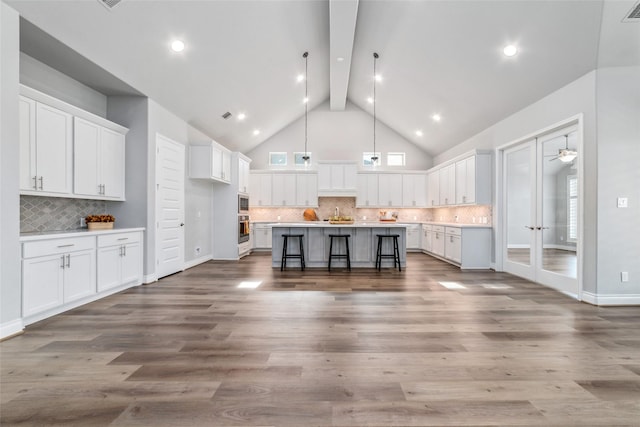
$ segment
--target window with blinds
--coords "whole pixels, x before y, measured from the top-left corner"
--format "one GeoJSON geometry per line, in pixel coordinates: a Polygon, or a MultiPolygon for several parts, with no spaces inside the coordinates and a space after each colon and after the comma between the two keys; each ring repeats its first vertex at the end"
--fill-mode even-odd
{"type": "Polygon", "coordinates": [[[568,241],[577,241],[578,198],[578,190],[577,186],[578,182],[576,176],[567,176],[567,209],[568,213],[567,217],[568,221],[567,227],[568,231],[568,235],[567,237],[568,241]]]}

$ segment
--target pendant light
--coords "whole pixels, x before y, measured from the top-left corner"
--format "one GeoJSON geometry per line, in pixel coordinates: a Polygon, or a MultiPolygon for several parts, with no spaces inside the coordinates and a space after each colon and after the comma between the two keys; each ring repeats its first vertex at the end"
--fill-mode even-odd
{"type": "Polygon", "coordinates": [[[304,100],[305,110],[305,120],[304,125],[305,129],[304,140],[304,156],[302,157],[305,166],[308,166],[310,158],[308,154],[307,148],[308,132],[308,52],[304,52],[302,55],[305,61],[305,96],[304,100]]]}
{"type": "Polygon", "coordinates": [[[379,56],[375,51],[373,54],[374,61],[373,59],[373,151],[371,159],[372,166],[376,166],[378,159],[376,152],[376,82],[377,78],[376,71],[376,63],[379,56]]]}
{"type": "Polygon", "coordinates": [[[565,163],[569,163],[571,162],[576,158],[578,153],[574,150],[570,150],[568,147],[568,135],[564,135],[565,137],[565,149],[563,149],[559,150],[558,158],[561,162],[565,163]]]}

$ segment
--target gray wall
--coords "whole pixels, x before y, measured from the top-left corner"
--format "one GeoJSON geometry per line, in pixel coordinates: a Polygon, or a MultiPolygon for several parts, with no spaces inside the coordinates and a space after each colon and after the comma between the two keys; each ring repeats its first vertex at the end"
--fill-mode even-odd
{"type": "Polygon", "coordinates": [[[25,85],[59,99],[80,108],[102,117],[106,117],[107,111],[107,97],[101,93],[96,91],[60,72],[33,58],[21,52],[20,55],[20,82],[25,85]]]}
{"type": "Polygon", "coordinates": [[[0,2],[0,162],[1,175],[0,182],[0,330],[3,336],[8,333],[13,333],[21,330],[21,280],[19,230],[19,125],[18,95],[19,91],[19,16],[16,11],[0,2]]]}
{"type": "Polygon", "coordinates": [[[598,69],[597,76],[598,119],[598,186],[597,227],[598,231],[597,250],[598,254],[597,283],[597,294],[640,294],[640,210],[640,66],[621,67],[598,69]],[[629,208],[617,208],[617,197],[629,197],[629,208]],[[629,283],[621,283],[620,274],[623,270],[629,272],[629,283]]]}
{"type": "MultiPolygon", "coordinates": [[[[330,111],[328,101],[309,112],[308,121],[308,151],[312,153],[312,163],[321,160],[344,160],[361,162],[363,152],[373,151],[373,116],[348,101],[345,111],[330,111]]],[[[268,152],[287,151],[291,168],[293,153],[304,151],[304,117],[301,117],[245,155],[252,159],[251,169],[268,169],[268,152]]],[[[426,170],[432,166],[432,159],[428,154],[411,142],[405,139],[389,127],[378,121],[376,125],[376,151],[382,152],[383,164],[386,164],[386,152],[406,152],[406,169],[426,170]]]]}

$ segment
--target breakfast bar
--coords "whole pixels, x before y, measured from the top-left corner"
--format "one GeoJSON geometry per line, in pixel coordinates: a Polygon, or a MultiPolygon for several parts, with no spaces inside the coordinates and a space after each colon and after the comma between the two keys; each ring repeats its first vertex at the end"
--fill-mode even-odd
{"type": "MultiPolygon", "coordinates": [[[[347,224],[332,224],[328,222],[308,222],[294,223],[272,223],[272,267],[280,267],[283,247],[283,234],[296,234],[303,235],[303,243],[306,267],[328,267],[330,234],[350,235],[350,262],[352,268],[374,268],[376,263],[377,235],[388,235],[395,234],[399,235],[398,241],[401,265],[404,269],[406,262],[406,224],[391,222],[359,222],[347,224]]],[[[334,241],[333,253],[345,254],[346,250],[344,240],[334,241]]],[[[382,249],[382,253],[393,253],[392,239],[385,239],[382,249]]],[[[296,254],[299,250],[297,241],[293,243],[290,238],[287,251],[296,254]]],[[[333,260],[331,265],[337,268],[346,266],[346,258],[338,260],[333,260]]],[[[384,259],[382,264],[382,268],[393,267],[393,260],[384,259]]],[[[300,260],[288,261],[287,267],[300,267],[300,260]]]]}

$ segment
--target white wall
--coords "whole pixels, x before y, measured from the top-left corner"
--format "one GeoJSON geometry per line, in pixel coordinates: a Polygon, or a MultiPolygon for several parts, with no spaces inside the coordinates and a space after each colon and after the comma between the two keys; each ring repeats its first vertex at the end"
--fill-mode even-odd
{"type": "MultiPolygon", "coordinates": [[[[373,151],[373,116],[348,101],[345,111],[330,111],[328,101],[309,112],[308,119],[308,151],[312,153],[312,163],[321,160],[345,160],[362,162],[362,152],[373,151]]],[[[268,169],[268,152],[273,151],[288,151],[290,168],[294,152],[304,151],[304,115],[246,154],[252,160],[251,169],[268,169]]],[[[406,169],[425,170],[432,166],[432,160],[430,156],[414,144],[405,139],[389,127],[378,121],[376,125],[376,151],[382,152],[384,170],[387,152],[406,152],[406,169]]]]}
{"type": "Polygon", "coordinates": [[[21,52],[20,55],[20,82],[25,85],[97,115],[101,117],[106,117],[107,113],[107,97],[101,93],[92,89],[85,85],[56,70],[37,60],[21,52]]]}
{"type": "Polygon", "coordinates": [[[597,70],[598,128],[597,132],[598,142],[598,187],[597,225],[598,231],[597,248],[598,254],[597,295],[640,295],[640,85],[640,65],[610,68],[605,68],[597,70]],[[617,208],[617,197],[629,197],[629,208],[617,208]],[[622,283],[619,276],[622,271],[629,271],[629,283],[622,283]]]}
{"type": "Polygon", "coordinates": [[[19,90],[19,16],[17,12],[5,4],[0,2],[0,149],[0,265],[0,337],[4,337],[20,331],[22,327],[21,316],[21,280],[19,232],[20,225],[19,216],[19,125],[18,95],[19,90]]]}

